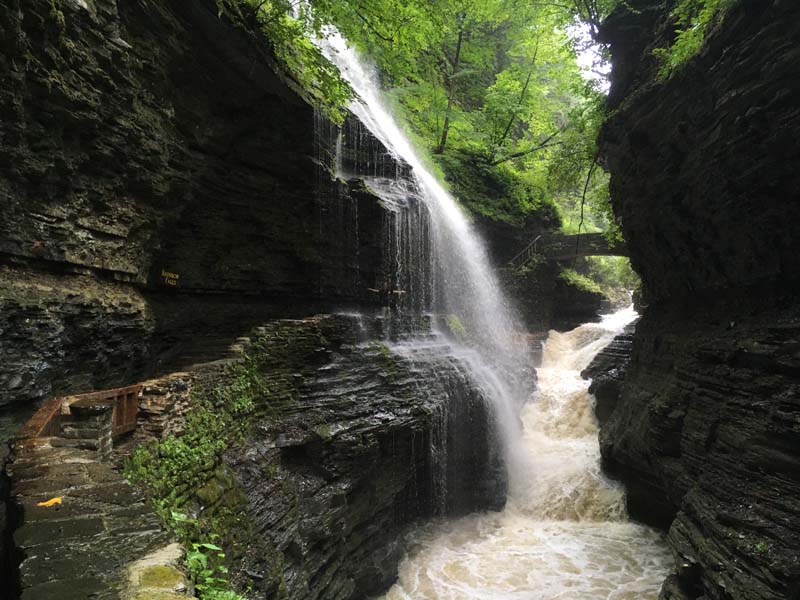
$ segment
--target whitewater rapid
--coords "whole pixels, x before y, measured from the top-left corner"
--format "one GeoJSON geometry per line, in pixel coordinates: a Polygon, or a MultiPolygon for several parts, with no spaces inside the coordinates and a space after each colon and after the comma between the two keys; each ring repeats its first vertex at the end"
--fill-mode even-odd
{"type": "Polygon", "coordinates": [[[449,522],[433,524],[414,532],[409,553],[400,566],[399,581],[384,598],[394,600],[655,600],[672,561],[661,533],[626,520],[623,489],[603,476],[600,465],[597,423],[593,413],[593,400],[579,372],[637,315],[631,308],[606,316],[601,323],[583,325],[567,333],[551,332],[544,346],[542,366],[538,369],[539,385],[534,398],[522,411],[523,431],[519,445],[514,448],[515,460],[526,468],[511,472],[509,500],[504,512],[476,515],[449,522]]]}

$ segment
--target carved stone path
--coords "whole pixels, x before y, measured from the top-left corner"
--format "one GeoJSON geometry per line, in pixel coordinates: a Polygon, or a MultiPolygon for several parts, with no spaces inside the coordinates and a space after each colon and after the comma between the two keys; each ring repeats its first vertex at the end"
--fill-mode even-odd
{"type": "Polygon", "coordinates": [[[23,523],[14,533],[15,545],[25,554],[20,567],[21,596],[23,600],[131,599],[158,598],[165,600],[186,598],[187,583],[175,565],[180,556],[180,550],[163,530],[155,513],[138,492],[110,465],[96,461],[97,453],[91,450],[59,446],[64,440],[57,438],[38,438],[16,442],[14,450],[15,458],[8,468],[12,483],[12,499],[21,510],[23,523]],[[132,570],[133,566],[149,556],[150,560],[137,570],[132,570]]]}

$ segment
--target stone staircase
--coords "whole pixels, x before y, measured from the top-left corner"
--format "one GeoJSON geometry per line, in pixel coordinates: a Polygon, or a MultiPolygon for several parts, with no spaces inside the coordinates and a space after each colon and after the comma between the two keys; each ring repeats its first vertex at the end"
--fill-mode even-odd
{"type": "Polygon", "coordinates": [[[15,512],[24,515],[24,522],[14,533],[14,542],[23,557],[19,570],[21,600],[131,599],[186,600],[190,586],[176,566],[182,551],[173,544],[149,504],[111,465],[98,461],[98,453],[93,450],[59,445],[60,438],[36,438],[15,443],[15,460],[8,466],[15,512]],[[148,556],[151,562],[134,573],[130,572],[130,566],[148,556]]]}

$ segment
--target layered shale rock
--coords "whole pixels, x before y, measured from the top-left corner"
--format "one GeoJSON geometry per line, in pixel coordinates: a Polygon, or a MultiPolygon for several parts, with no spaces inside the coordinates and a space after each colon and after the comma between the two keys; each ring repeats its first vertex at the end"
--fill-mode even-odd
{"type": "Polygon", "coordinates": [[[348,185],[335,179],[331,157],[319,142],[331,125],[317,115],[293,84],[275,73],[267,43],[242,27],[219,18],[214,1],[136,2],[57,0],[9,0],[0,13],[0,112],[0,207],[0,404],[29,402],[52,395],[127,384],[143,377],[223,356],[229,344],[265,318],[312,314],[327,307],[369,303],[368,291],[380,277],[384,210],[367,191],[351,195],[348,185]]]}
{"type": "Polygon", "coordinates": [[[659,76],[653,49],[669,45],[675,30],[669,14],[673,3],[633,0],[609,18],[604,33],[614,56],[610,116],[601,137],[605,161],[612,174],[612,197],[636,268],[642,276],[647,307],[635,333],[629,358],[614,361],[602,355],[590,370],[597,393],[604,467],[627,484],[632,515],[669,528],[669,541],[676,555],[676,571],[664,585],[662,598],[775,600],[800,597],[800,341],[800,306],[797,299],[800,245],[795,229],[799,219],[800,174],[796,167],[800,152],[800,90],[796,76],[800,8],[791,2],[739,0],[712,29],[701,52],[667,80],[659,76]]]}
{"type": "Polygon", "coordinates": [[[793,76],[799,55],[794,43],[800,33],[796,5],[779,0],[764,1],[738,0],[708,38],[701,52],[666,81],[658,76],[659,63],[652,51],[671,42],[669,3],[639,0],[609,18],[604,34],[611,47],[614,64],[610,105],[612,113],[601,135],[605,161],[612,174],[612,202],[624,229],[633,264],[641,274],[646,292],[654,298],[680,297],[703,289],[733,287],[797,278],[800,261],[800,239],[793,226],[800,221],[800,206],[792,201],[800,195],[800,174],[796,168],[800,153],[796,132],[800,127],[800,84],[793,76]]]}
{"type": "Polygon", "coordinates": [[[412,524],[431,517],[460,515],[476,510],[503,508],[507,482],[490,404],[446,339],[434,335],[419,341],[424,322],[414,323],[414,341],[402,342],[407,325],[352,316],[330,315],[298,320],[278,320],[257,328],[245,350],[256,362],[268,392],[256,405],[256,416],[248,438],[227,451],[222,463],[208,466],[204,485],[185,491],[188,509],[204,523],[216,523],[233,564],[233,577],[239,587],[252,589],[265,598],[328,599],[364,598],[384,591],[396,576],[396,567],[404,551],[403,536],[412,524]],[[379,341],[391,330],[391,340],[379,341]]]}

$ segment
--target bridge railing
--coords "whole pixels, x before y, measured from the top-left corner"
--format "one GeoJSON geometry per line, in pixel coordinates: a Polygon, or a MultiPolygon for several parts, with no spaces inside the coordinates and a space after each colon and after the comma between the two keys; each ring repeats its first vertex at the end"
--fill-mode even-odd
{"type": "Polygon", "coordinates": [[[543,235],[539,235],[520,252],[509,261],[508,265],[516,269],[521,267],[529,261],[530,261],[533,255],[537,253],[537,245],[543,235]]]}
{"type": "Polygon", "coordinates": [[[20,439],[59,436],[62,426],[71,414],[70,406],[79,402],[89,402],[108,405],[112,411],[112,424],[114,437],[133,431],[136,427],[138,411],[138,399],[142,386],[134,385],[126,387],[63,397],[52,398],[45,402],[17,433],[14,438],[20,439]]]}
{"type": "Polygon", "coordinates": [[[530,261],[534,255],[539,255],[550,261],[561,261],[583,256],[628,256],[628,250],[624,242],[610,243],[602,233],[584,233],[580,234],[543,234],[538,236],[508,262],[508,266],[515,269],[519,269],[530,261]]]}

